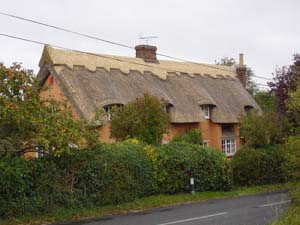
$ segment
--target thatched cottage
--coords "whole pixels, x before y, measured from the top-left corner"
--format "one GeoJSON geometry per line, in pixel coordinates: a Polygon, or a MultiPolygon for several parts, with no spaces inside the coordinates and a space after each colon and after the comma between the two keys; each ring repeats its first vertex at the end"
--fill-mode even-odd
{"type": "MultiPolygon", "coordinates": [[[[228,156],[233,155],[240,146],[241,140],[238,123],[241,116],[252,109],[259,109],[258,105],[245,89],[246,73],[246,68],[243,64],[243,60],[241,55],[239,64],[236,68],[227,66],[181,62],[165,60],[158,60],[156,56],[156,47],[147,45],[138,45],[136,49],[136,57],[126,57],[106,55],[100,55],[75,51],[56,49],[49,46],[45,46],[39,65],[40,69],[38,76],[42,85],[48,85],[52,87],[40,93],[45,98],[67,99],[72,107],[75,117],[82,117],[89,120],[94,117],[96,109],[102,108],[108,113],[107,117],[109,121],[109,109],[113,106],[122,106],[147,92],[156,96],[161,99],[165,109],[170,116],[171,120],[168,133],[164,135],[163,142],[167,142],[175,136],[183,133],[192,128],[200,129],[203,136],[204,144],[221,150],[228,156]]],[[[110,137],[109,122],[100,127],[101,131],[101,140],[107,142],[114,141],[110,137]]]]}

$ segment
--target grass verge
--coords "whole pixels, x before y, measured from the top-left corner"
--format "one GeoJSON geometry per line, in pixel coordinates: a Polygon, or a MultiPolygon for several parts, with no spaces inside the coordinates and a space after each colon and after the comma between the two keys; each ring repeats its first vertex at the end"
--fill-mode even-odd
{"type": "Polygon", "coordinates": [[[157,195],[138,199],[132,202],[126,203],[119,205],[112,205],[89,208],[77,208],[71,209],[61,208],[57,208],[40,215],[25,215],[21,217],[8,219],[9,220],[0,220],[0,224],[5,225],[18,225],[16,224],[30,225],[47,224],[60,221],[76,220],[115,214],[122,214],[130,212],[142,211],[159,207],[176,205],[188,203],[213,199],[218,199],[242,196],[274,191],[278,190],[289,189],[291,185],[290,183],[285,183],[287,184],[270,185],[234,188],[231,192],[200,192],[193,195],[187,193],[183,194],[169,195],[157,195]]]}
{"type": "Polygon", "coordinates": [[[296,182],[290,185],[290,195],[292,203],[289,209],[281,216],[275,221],[269,224],[272,225],[300,225],[300,182],[296,182]]]}
{"type": "Polygon", "coordinates": [[[291,206],[279,219],[274,222],[273,222],[269,225],[300,225],[300,207],[298,206],[291,206]]]}

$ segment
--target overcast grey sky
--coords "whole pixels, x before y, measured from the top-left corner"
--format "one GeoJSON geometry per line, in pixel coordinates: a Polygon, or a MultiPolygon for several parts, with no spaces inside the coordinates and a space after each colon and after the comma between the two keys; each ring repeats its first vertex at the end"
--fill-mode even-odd
{"type": "MultiPolygon", "coordinates": [[[[245,53],[245,63],[253,69],[256,75],[271,78],[276,66],[290,65],[293,53],[300,52],[300,27],[298,23],[300,19],[300,0],[254,0],[250,1],[236,0],[184,0],[111,0],[107,1],[101,0],[87,0],[83,1],[67,0],[11,0],[7,1],[1,0],[0,11],[59,26],[98,37],[132,46],[141,43],[138,36],[158,36],[156,40],[151,40],[149,44],[157,46],[159,52],[197,62],[211,63],[225,56],[232,57],[237,59],[240,52],[245,53]]],[[[0,15],[0,21],[1,33],[13,35],[44,42],[55,45],[103,54],[134,56],[136,52],[132,50],[88,39],[26,22],[5,17],[0,15]]],[[[42,51],[42,46],[6,38],[0,36],[0,61],[8,65],[15,61],[22,62],[25,67],[33,69],[38,73],[38,64],[42,51]]],[[[266,83],[266,80],[257,80],[261,83],[266,83]]]]}

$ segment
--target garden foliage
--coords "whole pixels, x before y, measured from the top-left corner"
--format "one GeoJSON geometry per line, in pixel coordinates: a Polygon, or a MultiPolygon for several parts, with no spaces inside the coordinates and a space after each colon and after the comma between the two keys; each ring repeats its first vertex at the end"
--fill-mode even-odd
{"type": "Polygon", "coordinates": [[[185,133],[179,136],[174,137],[172,140],[173,143],[177,142],[182,143],[198,144],[202,144],[202,135],[199,129],[194,129],[196,128],[188,130],[186,133],[185,133]]]}
{"type": "Polygon", "coordinates": [[[281,183],[288,180],[288,157],[285,151],[279,146],[264,146],[263,148],[259,148],[255,149],[251,147],[245,147],[236,153],[231,162],[233,172],[234,184],[242,186],[269,184],[281,183]]]}
{"type": "Polygon", "coordinates": [[[5,156],[0,159],[0,217],[4,218],[27,214],[41,213],[56,207],[66,208],[75,207],[90,207],[111,204],[118,204],[130,201],[140,197],[161,193],[176,193],[189,191],[189,172],[193,173],[195,180],[196,191],[213,190],[230,190],[232,183],[232,175],[227,159],[218,151],[190,144],[180,143],[161,146],[156,147],[142,144],[137,141],[128,141],[111,144],[102,144],[92,149],[74,150],[68,153],[64,151],[58,158],[50,154],[41,158],[30,160],[14,156],[5,156]]]}
{"type": "Polygon", "coordinates": [[[232,173],[227,159],[222,153],[216,150],[202,147],[197,145],[182,143],[173,143],[168,145],[164,145],[157,149],[157,160],[158,169],[161,179],[157,180],[158,183],[159,191],[163,193],[176,193],[190,190],[189,181],[189,175],[192,175],[195,179],[195,187],[197,191],[215,191],[224,190],[222,191],[230,190],[232,185],[232,173]]]}
{"type": "Polygon", "coordinates": [[[9,152],[21,153],[26,151],[33,150],[38,146],[46,152],[52,152],[58,155],[62,152],[70,150],[70,146],[93,145],[98,142],[99,130],[91,129],[88,122],[84,120],[74,120],[72,111],[67,102],[63,101],[58,102],[52,99],[43,99],[39,94],[39,85],[32,72],[22,68],[20,64],[15,64],[9,69],[0,63],[0,155],[9,152]]]}
{"type": "Polygon", "coordinates": [[[125,140],[129,138],[135,138],[149,144],[156,144],[160,142],[164,133],[166,133],[169,122],[169,117],[167,113],[163,111],[163,108],[159,99],[158,98],[147,93],[145,93],[143,97],[138,98],[134,101],[130,102],[123,107],[114,108],[113,111],[110,125],[111,127],[111,136],[119,140],[125,140]]]}

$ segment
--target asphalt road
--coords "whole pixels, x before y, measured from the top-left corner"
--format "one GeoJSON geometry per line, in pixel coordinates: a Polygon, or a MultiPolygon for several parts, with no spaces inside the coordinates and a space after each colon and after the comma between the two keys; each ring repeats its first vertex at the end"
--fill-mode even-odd
{"type": "Polygon", "coordinates": [[[69,223],[62,223],[66,225],[78,225],[82,224],[87,225],[174,225],[239,225],[264,225],[278,217],[283,211],[287,209],[290,204],[289,196],[287,192],[275,192],[271,193],[218,200],[211,200],[203,202],[194,203],[183,205],[170,207],[166,207],[142,212],[132,213],[121,215],[106,216],[89,220],[69,223]]]}

